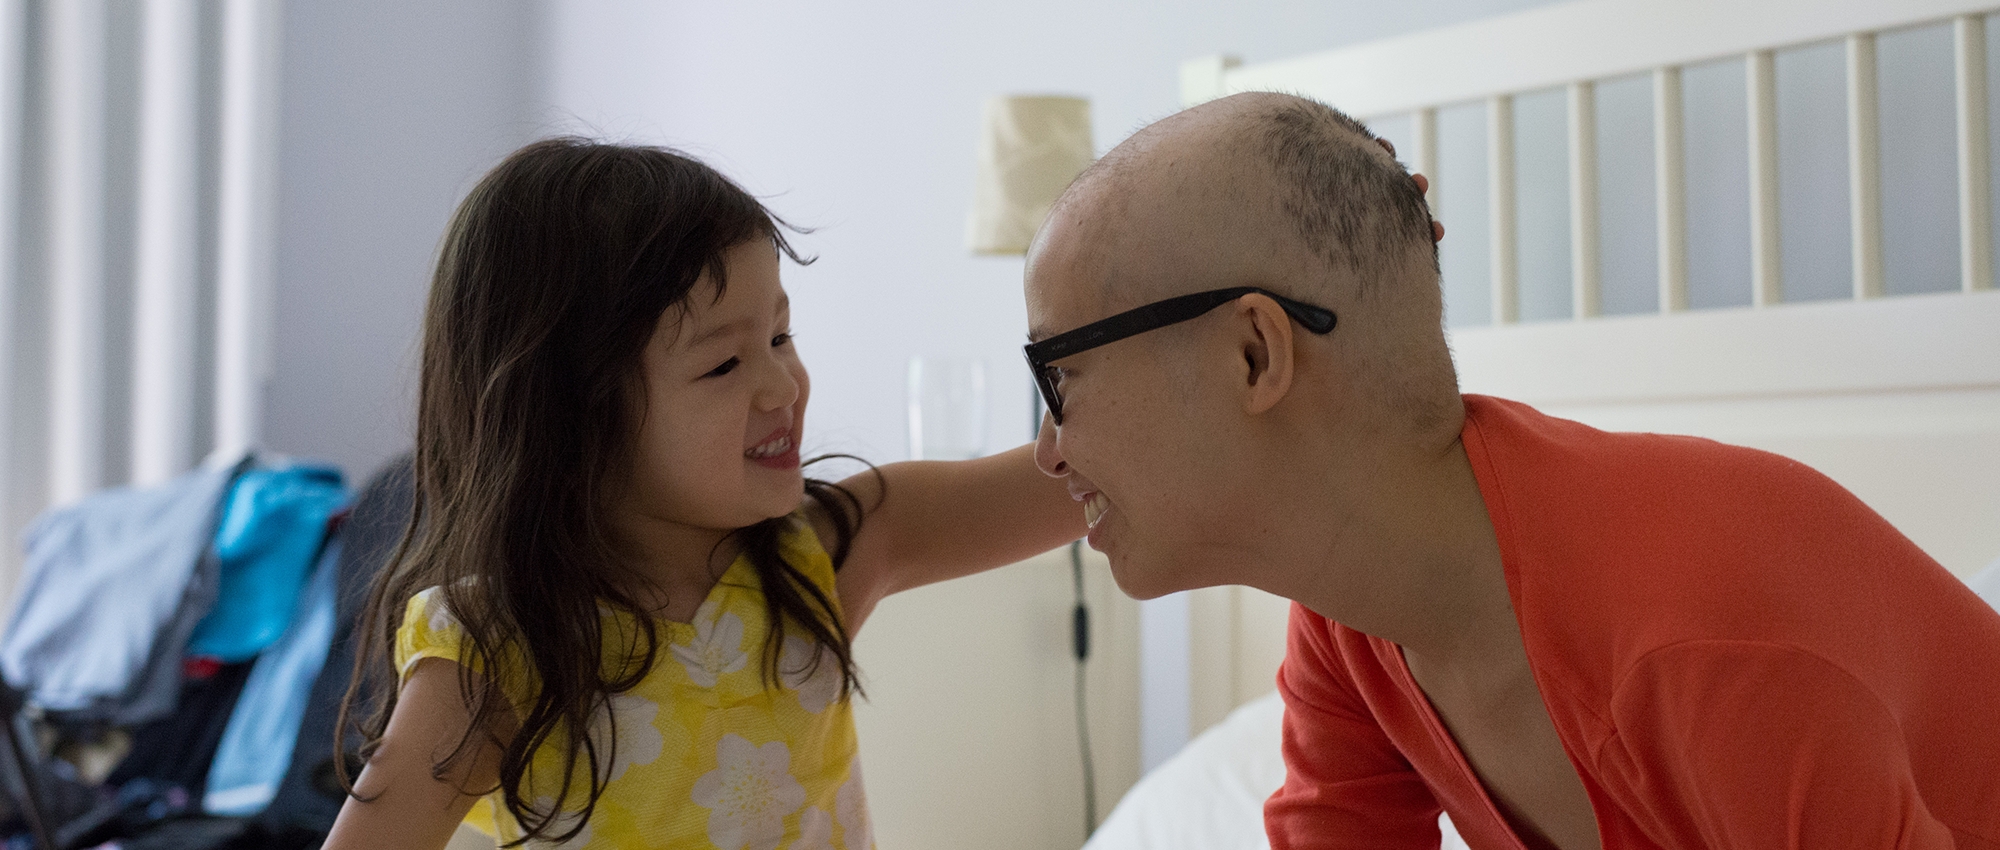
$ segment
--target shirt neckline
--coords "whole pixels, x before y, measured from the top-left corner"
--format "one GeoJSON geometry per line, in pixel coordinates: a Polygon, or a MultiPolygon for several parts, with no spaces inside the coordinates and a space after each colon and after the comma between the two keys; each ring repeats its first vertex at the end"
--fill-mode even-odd
{"type": "MultiPolygon", "coordinates": [[[[1549,686],[1524,622],[1523,583],[1510,525],[1511,516],[1479,421],[1481,413],[1497,400],[1467,394],[1464,398],[1465,420],[1460,437],[1495,534],[1511,608],[1537,694],[1548,713],[1567,761],[1576,770],[1579,760],[1548,702],[1549,686]]],[[[1526,845],[1500,810],[1410,670],[1401,646],[1384,640],[1393,650],[1391,672],[1414,700],[1427,730],[1448,752],[1461,776],[1472,785],[1487,813],[1513,843],[1513,850],[1527,850],[1526,845]]],[[[1590,781],[1579,772],[1602,844],[1604,817],[1598,809],[1596,795],[1590,792],[1590,781]]]]}

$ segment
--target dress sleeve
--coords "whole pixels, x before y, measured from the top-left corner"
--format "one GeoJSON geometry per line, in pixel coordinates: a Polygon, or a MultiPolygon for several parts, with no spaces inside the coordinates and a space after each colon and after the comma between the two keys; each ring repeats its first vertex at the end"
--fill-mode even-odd
{"type": "Polygon", "coordinates": [[[1286,781],[1265,805],[1265,820],[1272,850],[1316,850],[1320,848],[1382,848],[1386,850],[1436,850],[1442,842],[1437,820],[1442,808],[1413,767],[1388,738],[1351,683],[1328,634],[1326,620],[1294,604],[1291,615],[1286,655],[1277,680],[1285,706],[1282,741],[1286,781]]]}
{"type": "Polygon", "coordinates": [[[432,587],[413,596],[407,603],[403,619],[396,636],[395,661],[399,684],[407,681],[418,662],[426,658],[440,658],[464,665],[463,628],[449,609],[439,587],[432,587]]]}
{"type": "Polygon", "coordinates": [[[1648,652],[1616,686],[1610,710],[1618,734],[1598,752],[1603,770],[1626,772],[1630,787],[1656,789],[1637,816],[1664,846],[1833,850],[1844,848],[1953,848],[1952,831],[1930,815],[1919,793],[1903,735],[1888,704],[1864,683],[1834,663],[1802,648],[1747,641],[1693,641],[1648,652]]]}

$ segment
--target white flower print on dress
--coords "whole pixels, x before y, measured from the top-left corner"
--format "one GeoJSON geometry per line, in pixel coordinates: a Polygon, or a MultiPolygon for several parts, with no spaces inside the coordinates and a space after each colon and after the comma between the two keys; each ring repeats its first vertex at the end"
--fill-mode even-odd
{"type": "Polygon", "coordinates": [[[841,685],[841,674],[838,660],[832,651],[810,640],[788,635],[784,640],[778,671],[781,682],[795,693],[802,707],[809,713],[818,714],[838,698],[841,685]]]}
{"type": "Polygon", "coordinates": [[[671,648],[692,681],[700,687],[709,688],[715,687],[721,675],[743,669],[748,661],[748,655],[742,648],[745,627],[743,621],[734,613],[725,613],[716,618],[698,617],[695,624],[696,635],[691,645],[674,644],[671,648]]]}
{"type": "Polygon", "coordinates": [[[860,763],[857,759],[850,762],[847,781],[841,786],[836,795],[836,817],[843,831],[842,842],[846,850],[873,850],[872,825],[869,816],[863,785],[860,763]]]}
{"type": "Polygon", "coordinates": [[[427,626],[433,635],[444,635],[447,631],[459,629],[459,624],[439,589],[433,589],[426,603],[428,617],[427,626]]]}
{"type": "Polygon", "coordinates": [[[800,816],[800,838],[790,846],[791,850],[834,850],[833,839],[834,821],[833,816],[817,806],[807,808],[800,816]]]}
{"type": "Polygon", "coordinates": [[[699,778],[692,789],[692,801],[710,810],[707,826],[709,841],[722,850],[775,850],[785,834],[785,819],[805,806],[806,789],[790,773],[790,752],[783,741],[773,741],[760,747],[737,735],[725,734],[717,746],[717,768],[699,778]]]}
{"type": "Polygon", "coordinates": [[[664,737],[655,722],[660,710],[659,703],[628,693],[621,693],[610,696],[608,708],[600,708],[596,721],[599,743],[613,740],[603,732],[607,717],[616,729],[616,751],[608,772],[607,781],[618,781],[631,766],[651,764],[659,757],[664,747],[664,737]]]}

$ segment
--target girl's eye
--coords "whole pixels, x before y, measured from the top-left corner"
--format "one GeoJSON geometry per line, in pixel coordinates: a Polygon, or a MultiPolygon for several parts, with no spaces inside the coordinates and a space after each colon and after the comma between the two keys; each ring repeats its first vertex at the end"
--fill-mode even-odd
{"type": "Polygon", "coordinates": [[[702,377],[718,377],[729,374],[741,362],[737,357],[732,357],[708,372],[702,377]]]}
{"type": "Polygon", "coordinates": [[[793,338],[793,334],[788,331],[775,335],[771,341],[772,348],[781,347],[790,343],[793,338]]]}

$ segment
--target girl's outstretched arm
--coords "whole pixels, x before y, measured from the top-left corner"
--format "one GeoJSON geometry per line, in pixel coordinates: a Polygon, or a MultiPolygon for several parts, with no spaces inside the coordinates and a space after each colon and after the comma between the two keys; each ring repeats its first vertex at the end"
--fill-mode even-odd
{"type": "Polygon", "coordinates": [[[434,776],[433,766],[456,746],[473,719],[461,695],[458,665],[445,659],[421,659],[401,689],[397,703],[379,746],[355,781],[358,797],[347,798],[323,846],[324,850],[442,850],[481,793],[496,785],[501,744],[492,740],[469,757],[460,760],[442,777],[434,776]]]}
{"type": "Polygon", "coordinates": [[[1063,481],[1046,475],[1036,467],[1032,443],[993,456],[967,461],[915,461],[884,465],[877,474],[868,471],[842,482],[869,509],[838,578],[842,606],[851,628],[857,628],[881,598],[896,592],[1017,562],[1083,536],[1086,530],[1082,507],[1071,497],[1063,481]]]}

